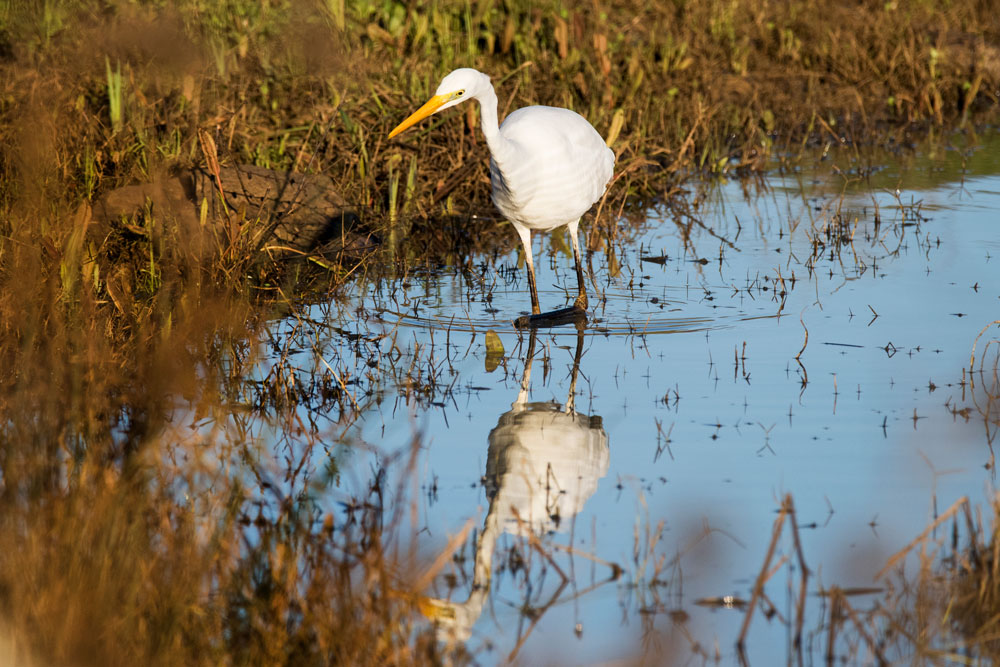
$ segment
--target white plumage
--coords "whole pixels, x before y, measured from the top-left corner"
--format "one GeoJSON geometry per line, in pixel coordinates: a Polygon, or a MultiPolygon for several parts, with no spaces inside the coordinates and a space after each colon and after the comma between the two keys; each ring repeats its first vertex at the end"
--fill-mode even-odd
{"type": "Polygon", "coordinates": [[[391,132],[389,136],[393,137],[429,115],[469,99],[477,99],[480,104],[483,130],[491,155],[490,169],[493,201],[502,214],[513,224],[524,246],[532,301],[532,313],[538,315],[540,311],[534,273],[530,236],[531,231],[548,231],[564,225],[568,226],[573,246],[579,290],[574,308],[581,312],[586,310],[587,300],[578,242],[578,225],[580,217],[603,195],[613,173],[614,155],[594,128],[582,116],[568,109],[544,106],[532,106],[513,111],[500,126],[497,121],[497,98],[489,77],[473,69],[463,68],[454,71],[445,77],[432,98],[391,132]]]}
{"type": "Polygon", "coordinates": [[[490,434],[486,474],[486,490],[491,502],[490,509],[506,532],[519,535],[564,530],[596,490],[599,481],[607,472],[609,464],[608,438],[599,420],[592,420],[589,416],[562,411],[557,403],[530,403],[518,401],[509,412],[501,416],[497,425],[490,434]]]}
{"type": "Polygon", "coordinates": [[[543,106],[521,108],[509,115],[500,127],[500,136],[515,147],[516,160],[507,159],[502,164],[491,158],[492,200],[507,219],[536,231],[548,231],[577,220],[602,196],[613,172],[614,155],[597,132],[582,116],[568,109],[543,106]]]}

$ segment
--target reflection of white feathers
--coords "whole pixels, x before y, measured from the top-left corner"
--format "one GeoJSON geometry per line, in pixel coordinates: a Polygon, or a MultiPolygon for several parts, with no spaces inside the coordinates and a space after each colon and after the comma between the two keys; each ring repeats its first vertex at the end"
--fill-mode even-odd
{"type": "Polygon", "coordinates": [[[504,532],[520,535],[564,530],[594,492],[609,466],[608,439],[599,416],[580,415],[574,410],[575,386],[583,344],[582,332],[579,333],[566,410],[556,403],[531,403],[527,401],[535,339],[532,331],[520,392],[510,411],[501,416],[496,427],[490,432],[485,483],[489,510],[477,544],[472,590],[465,603],[426,598],[422,600],[422,611],[436,622],[439,640],[466,641],[480,615],[490,589],[492,558],[497,537],[504,532]]]}
{"type": "Polygon", "coordinates": [[[490,504],[490,513],[495,514],[502,530],[520,535],[517,518],[534,532],[541,533],[558,530],[580,511],[586,501],[596,490],[599,479],[606,474],[609,463],[608,441],[599,418],[564,412],[554,403],[516,404],[511,411],[502,415],[497,426],[490,433],[486,477],[486,489],[490,504]]]}
{"type": "Polygon", "coordinates": [[[565,528],[596,489],[600,478],[606,474],[609,463],[608,439],[600,418],[562,411],[557,403],[525,403],[526,385],[511,410],[501,416],[496,427],[490,432],[485,485],[489,503],[489,511],[477,544],[472,590],[466,602],[426,599],[422,601],[422,611],[437,623],[439,640],[448,641],[465,641],[470,637],[472,628],[480,615],[490,588],[492,558],[497,537],[504,532],[523,535],[528,531],[540,534],[565,528]]]}

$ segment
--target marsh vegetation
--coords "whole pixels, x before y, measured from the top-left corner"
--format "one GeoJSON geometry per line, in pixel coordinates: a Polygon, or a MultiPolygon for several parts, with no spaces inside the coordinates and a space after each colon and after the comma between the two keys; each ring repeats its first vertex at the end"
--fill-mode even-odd
{"type": "MultiPolygon", "coordinates": [[[[729,662],[740,640],[748,660],[988,660],[997,655],[997,544],[993,446],[1000,423],[996,261],[1000,29],[991,3],[686,2],[395,2],[190,0],[151,3],[38,0],[0,6],[0,661],[16,664],[381,664],[688,657],[729,662]],[[471,108],[387,142],[388,131],[458,65],[491,73],[504,111],[537,102],[575,108],[606,137],[618,160],[609,194],[584,221],[588,278],[598,295],[589,328],[517,334],[511,326],[528,289],[515,237],[487,202],[487,152],[471,108]],[[532,460],[539,425],[562,431],[580,452],[557,464],[532,460]],[[287,233],[305,194],[326,225],[299,237],[287,233]],[[247,174],[282,184],[248,193],[247,174]]],[[[538,284],[554,302],[574,286],[566,238],[546,237],[538,284]]]]}

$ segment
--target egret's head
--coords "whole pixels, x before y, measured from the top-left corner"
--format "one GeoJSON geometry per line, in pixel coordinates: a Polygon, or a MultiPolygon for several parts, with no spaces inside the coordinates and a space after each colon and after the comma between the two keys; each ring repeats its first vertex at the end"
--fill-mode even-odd
{"type": "Polygon", "coordinates": [[[491,86],[489,76],[471,68],[460,68],[449,73],[442,81],[436,90],[435,97],[448,100],[437,110],[444,109],[476,96],[491,86]]]}
{"type": "Polygon", "coordinates": [[[476,97],[491,86],[489,77],[476,70],[469,68],[462,68],[453,71],[443,79],[434,96],[425,104],[396,127],[390,134],[390,138],[402,132],[421,120],[439,111],[476,97]]]}

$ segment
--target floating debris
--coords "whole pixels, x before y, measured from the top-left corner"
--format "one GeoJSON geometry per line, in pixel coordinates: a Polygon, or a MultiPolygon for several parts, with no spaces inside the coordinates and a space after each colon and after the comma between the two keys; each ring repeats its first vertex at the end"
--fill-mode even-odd
{"type": "Polygon", "coordinates": [[[485,339],[486,350],[487,352],[485,363],[485,368],[487,372],[493,372],[500,364],[504,360],[505,350],[501,340],[498,335],[494,330],[491,329],[486,332],[485,339]]]}

